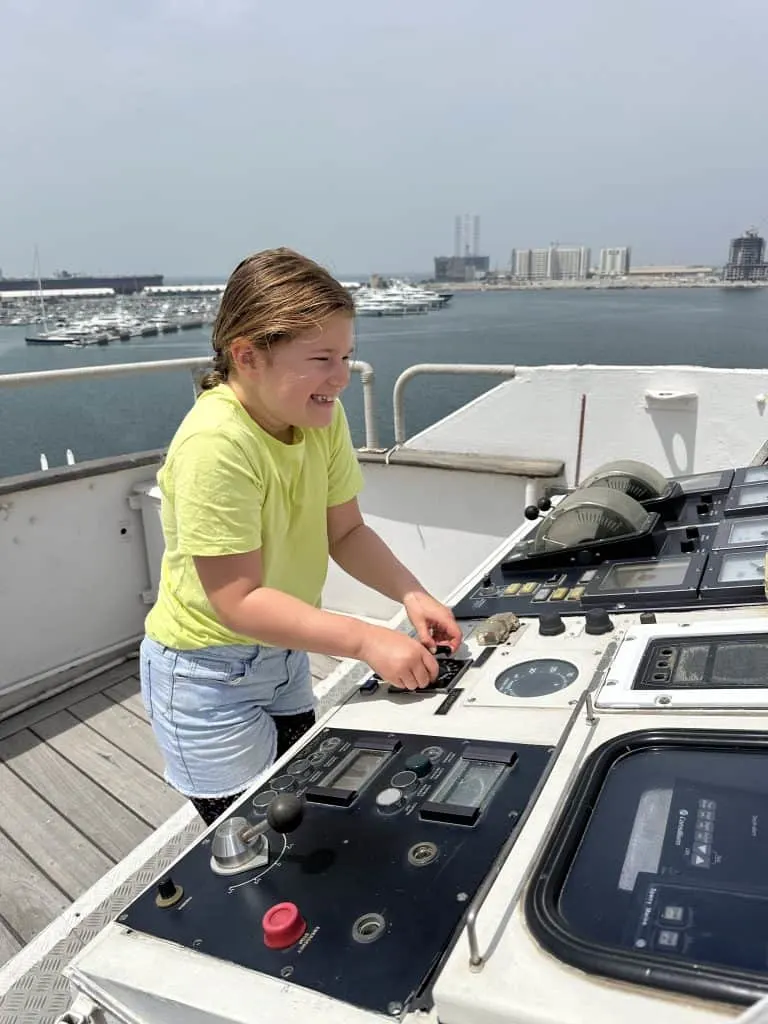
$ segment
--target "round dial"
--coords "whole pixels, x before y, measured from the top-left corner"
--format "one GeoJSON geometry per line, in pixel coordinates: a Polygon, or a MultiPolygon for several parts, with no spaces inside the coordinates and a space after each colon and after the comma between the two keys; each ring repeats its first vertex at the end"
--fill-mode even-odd
{"type": "Polygon", "coordinates": [[[504,695],[526,698],[543,696],[569,687],[577,678],[579,673],[576,666],[567,661],[552,659],[536,659],[511,666],[499,674],[495,681],[495,688],[504,695]]]}

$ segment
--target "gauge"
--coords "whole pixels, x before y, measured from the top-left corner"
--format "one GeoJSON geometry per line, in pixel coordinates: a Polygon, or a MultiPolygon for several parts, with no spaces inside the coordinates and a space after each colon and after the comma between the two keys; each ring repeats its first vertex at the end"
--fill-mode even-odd
{"type": "Polygon", "coordinates": [[[571,663],[563,660],[549,659],[536,659],[511,666],[499,674],[495,681],[495,688],[504,695],[525,698],[543,696],[565,689],[577,679],[579,673],[577,667],[571,663]]]}
{"type": "Polygon", "coordinates": [[[734,552],[723,557],[720,571],[718,575],[718,582],[723,583],[742,581],[757,581],[763,579],[765,568],[765,552],[750,552],[738,553],[734,552]]]}
{"type": "Polygon", "coordinates": [[[739,544],[753,544],[768,543],[768,517],[759,517],[761,518],[749,519],[735,523],[729,528],[728,543],[732,545],[739,544]]]}
{"type": "Polygon", "coordinates": [[[768,503],[768,483],[763,483],[740,488],[738,492],[738,504],[740,507],[764,504],[768,503]]]}

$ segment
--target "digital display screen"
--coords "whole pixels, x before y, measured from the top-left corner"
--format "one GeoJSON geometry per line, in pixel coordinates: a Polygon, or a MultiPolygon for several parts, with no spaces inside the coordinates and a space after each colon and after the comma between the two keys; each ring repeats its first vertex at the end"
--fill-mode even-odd
{"type": "Polygon", "coordinates": [[[768,543],[768,516],[730,524],[727,543],[731,545],[742,544],[753,544],[768,543]]]}
{"type": "Polygon", "coordinates": [[[656,562],[616,564],[612,566],[600,585],[600,589],[613,592],[625,590],[645,589],[682,586],[690,565],[690,558],[677,558],[656,562]]]}
{"type": "Polygon", "coordinates": [[[680,478],[675,481],[679,484],[685,494],[709,491],[720,488],[723,474],[719,472],[712,473],[680,478]]]}
{"type": "Polygon", "coordinates": [[[430,798],[433,803],[442,803],[480,809],[489,799],[506,769],[505,765],[495,762],[462,759],[457,762],[444,781],[430,798]]]}
{"type": "Polygon", "coordinates": [[[717,578],[719,583],[741,582],[755,582],[763,579],[765,572],[765,553],[745,553],[726,554],[723,558],[717,578]]]}
{"type": "Polygon", "coordinates": [[[358,748],[352,751],[321,781],[320,785],[332,789],[354,791],[359,791],[373,775],[388,756],[387,751],[358,748]]]}
{"type": "Polygon", "coordinates": [[[640,798],[620,874],[618,885],[619,889],[629,892],[633,891],[639,873],[657,873],[660,865],[666,827],[672,800],[673,790],[669,789],[650,789],[644,792],[640,798]]]}
{"type": "Polygon", "coordinates": [[[739,507],[743,507],[751,505],[768,504],[768,484],[761,485],[749,486],[741,488],[738,492],[737,503],[739,507]]]}
{"type": "Polygon", "coordinates": [[[753,483],[765,481],[768,481],[768,466],[761,466],[757,467],[752,467],[747,469],[744,474],[744,483],[753,483]]]}

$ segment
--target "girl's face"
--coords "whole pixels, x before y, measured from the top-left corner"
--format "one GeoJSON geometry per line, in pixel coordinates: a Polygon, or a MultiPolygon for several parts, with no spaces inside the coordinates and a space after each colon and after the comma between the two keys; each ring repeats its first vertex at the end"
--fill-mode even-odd
{"type": "Polygon", "coordinates": [[[254,349],[249,343],[234,342],[232,355],[238,372],[230,383],[241,402],[255,421],[275,437],[289,442],[292,438],[292,428],[321,428],[330,426],[336,399],[349,383],[349,364],[354,344],[354,321],[348,314],[335,313],[324,322],[321,329],[314,328],[302,333],[290,341],[278,343],[268,352],[254,349]]]}

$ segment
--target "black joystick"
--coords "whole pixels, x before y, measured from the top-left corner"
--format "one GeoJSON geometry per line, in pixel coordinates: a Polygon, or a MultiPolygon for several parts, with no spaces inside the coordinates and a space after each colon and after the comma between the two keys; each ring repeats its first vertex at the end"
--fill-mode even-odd
{"type": "Polygon", "coordinates": [[[279,795],[272,800],[267,807],[266,818],[269,825],[273,830],[279,833],[288,833],[293,831],[302,823],[304,811],[304,803],[297,796],[287,793],[279,795]]]}
{"type": "Polygon", "coordinates": [[[552,503],[549,497],[543,497],[538,500],[537,505],[539,510],[543,512],[548,512],[552,507],[552,503]]]}
{"type": "Polygon", "coordinates": [[[564,632],[566,627],[560,614],[552,612],[540,614],[539,621],[539,635],[548,637],[560,635],[564,632]]]}
{"type": "Polygon", "coordinates": [[[605,609],[594,608],[587,611],[586,615],[585,632],[590,635],[602,635],[611,632],[614,628],[612,621],[605,609]]]}
{"type": "Polygon", "coordinates": [[[540,512],[539,508],[535,505],[530,505],[525,507],[524,514],[525,518],[531,520],[536,520],[539,516],[540,512]]]}

